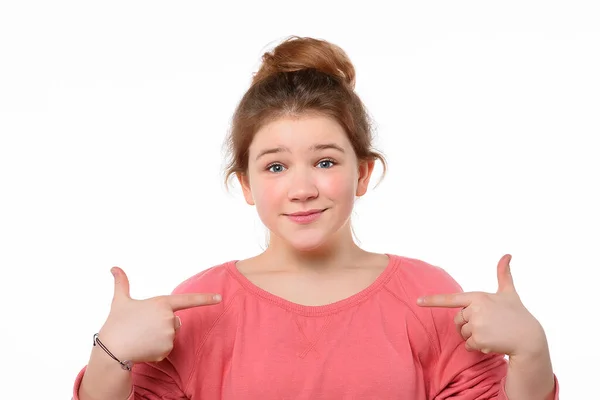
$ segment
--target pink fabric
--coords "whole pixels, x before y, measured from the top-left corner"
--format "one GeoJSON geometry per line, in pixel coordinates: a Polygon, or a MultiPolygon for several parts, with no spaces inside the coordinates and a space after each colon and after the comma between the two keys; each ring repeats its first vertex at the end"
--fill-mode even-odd
{"type": "MultiPolygon", "coordinates": [[[[183,322],[176,336],[174,348],[169,357],[158,363],[136,364],[133,369],[134,390],[128,400],[147,399],[263,399],[319,400],[324,399],[425,399],[444,400],[507,399],[503,386],[508,364],[503,356],[466,351],[463,340],[456,330],[453,320],[455,309],[423,308],[416,305],[416,299],[423,295],[461,291],[460,286],[442,269],[412,258],[390,255],[389,265],[373,284],[358,294],[333,304],[322,306],[302,306],[272,295],[254,285],[237,270],[233,261],[206,270],[180,284],[173,293],[200,292],[222,293],[223,301],[218,305],[185,310],[177,313],[183,322]]],[[[74,386],[74,399],[78,400],[77,393],[85,368],[79,373],[74,386]]],[[[556,381],[555,399],[558,399],[558,385],[556,381]]]]}

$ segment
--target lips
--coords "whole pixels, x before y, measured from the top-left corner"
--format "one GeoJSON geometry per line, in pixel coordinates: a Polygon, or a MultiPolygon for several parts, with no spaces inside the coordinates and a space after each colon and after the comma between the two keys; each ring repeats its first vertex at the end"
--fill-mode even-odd
{"type": "Polygon", "coordinates": [[[314,214],[323,212],[326,209],[311,209],[313,210],[304,211],[288,214],[286,214],[287,216],[296,217],[308,216],[314,214]]]}
{"type": "Polygon", "coordinates": [[[309,224],[319,219],[326,209],[318,209],[314,210],[311,210],[298,212],[290,214],[284,214],[293,222],[299,224],[309,224]]]}

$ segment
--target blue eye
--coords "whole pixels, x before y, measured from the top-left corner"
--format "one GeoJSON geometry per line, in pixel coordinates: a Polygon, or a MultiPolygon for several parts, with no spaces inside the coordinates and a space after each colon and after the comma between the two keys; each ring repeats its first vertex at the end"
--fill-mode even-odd
{"type": "Polygon", "coordinates": [[[271,172],[277,173],[284,172],[282,171],[286,168],[281,164],[277,163],[273,163],[275,164],[272,164],[267,167],[267,170],[271,172]]]}
{"type": "Polygon", "coordinates": [[[318,164],[319,168],[325,168],[327,169],[332,167],[336,163],[332,160],[331,160],[325,159],[327,160],[320,160],[318,164]]]}

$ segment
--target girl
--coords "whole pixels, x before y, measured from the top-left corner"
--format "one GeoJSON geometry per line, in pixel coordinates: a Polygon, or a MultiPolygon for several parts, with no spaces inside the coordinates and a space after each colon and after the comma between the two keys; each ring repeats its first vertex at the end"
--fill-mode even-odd
{"type": "Polygon", "coordinates": [[[310,38],[291,37],[263,56],[263,63],[237,108],[228,142],[231,155],[226,178],[237,177],[247,203],[254,206],[270,234],[268,249],[253,258],[226,262],[195,275],[179,285],[172,294],[139,301],[130,298],[128,278],[120,268],[111,269],[115,279],[114,296],[109,316],[95,339],[89,362],[76,379],[73,398],[82,400],[157,399],[500,399],[558,399],[558,389],[543,328],[521,303],[511,280],[508,254],[498,262],[498,293],[462,293],[460,286],[443,270],[416,259],[390,254],[376,254],[360,248],[353,240],[350,218],[356,197],[365,195],[376,160],[386,165],[383,155],[374,150],[366,110],[354,90],[355,71],[345,52],[334,44],[310,38]]]}

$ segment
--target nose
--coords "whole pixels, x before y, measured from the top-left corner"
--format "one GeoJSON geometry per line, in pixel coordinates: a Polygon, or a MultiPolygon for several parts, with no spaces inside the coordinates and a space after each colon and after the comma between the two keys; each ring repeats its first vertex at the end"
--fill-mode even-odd
{"type": "Polygon", "coordinates": [[[296,170],[291,174],[288,192],[288,198],[292,201],[297,201],[304,202],[318,197],[318,188],[310,171],[302,169],[303,170],[296,170]]]}

